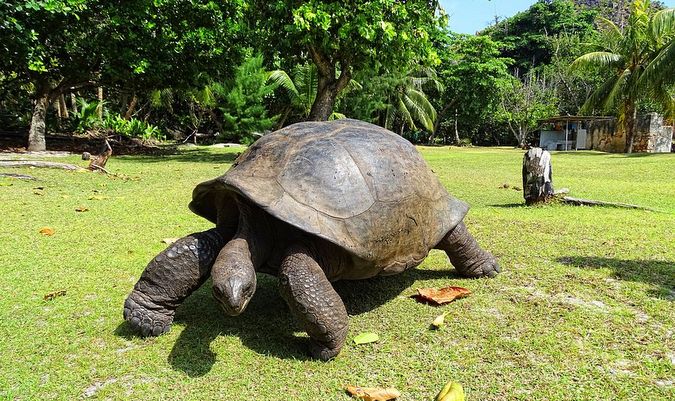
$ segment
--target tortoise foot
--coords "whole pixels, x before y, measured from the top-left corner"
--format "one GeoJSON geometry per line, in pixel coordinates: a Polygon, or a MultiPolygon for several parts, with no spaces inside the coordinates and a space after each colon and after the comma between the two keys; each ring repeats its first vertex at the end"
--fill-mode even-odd
{"type": "Polygon", "coordinates": [[[158,336],[169,331],[174,317],[174,311],[147,300],[137,291],[133,291],[126,300],[124,306],[124,318],[130,325],[133,330],[139,333],[144,337],[151,336],[158,336]]]}
{"type": "Polygon", "coordinates": [[[341,347],[335,348],[330,348],[325,345],[311,339],[310,344],[310,353],[313,358],[318,359],[322,361],[328,361],[334,358],[339,354],[341,347]]]}
{"type": "Polygon", "coordinates": [[[502,271],[497,261],[494,256],[487,252],[485,252],[485,256],[477,261],[473,263],[465,269],[460,270],[460,274],[461,274],[467,277],[474,278],[487,277],[492,278],[502,271]]]}

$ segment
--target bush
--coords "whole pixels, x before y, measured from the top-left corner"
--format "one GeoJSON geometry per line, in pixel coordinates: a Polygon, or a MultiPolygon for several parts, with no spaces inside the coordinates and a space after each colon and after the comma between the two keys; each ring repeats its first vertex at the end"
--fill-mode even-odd
{"type": "Polygon", "coordinates": [[[108,115],[103,123],[103,128],[109,129],[117,134],[129,137],[137,137],[147,141],[149,139],[164,140],[165,137],[158,127],[155,126],[144,121],[133,118],[127,120],[119,115],[112,116],[108,115]]]}

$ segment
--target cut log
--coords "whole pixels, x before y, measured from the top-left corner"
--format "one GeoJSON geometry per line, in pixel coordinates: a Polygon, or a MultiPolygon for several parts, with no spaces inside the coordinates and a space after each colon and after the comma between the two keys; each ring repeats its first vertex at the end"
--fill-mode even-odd
{"type": "Polygon", "coordinates": [[[2,160],[4,161],[0,161],[0,167],[11,167],[18,168],[25,167],[48,168],[55,168],[69,170],[74,171],[78,170],[82,170],[82,167],[70,164],[53,162],[39,161],[17,160],[19,161],[6,161],[2,160]]]}
{"type": "Polygon", "coordinates": [[[526,204],[529,205],[548,201],[554,194],[552,179],[552,175],[551,156],[549,152],[540,148],[535,147],[528,150],[523,157],[522,177],[523,185],[523,194],[526,204]]]}
{"type": "Polygon", "coordinates": [[[29,175],[20,174],[4,173],[0,173],[0,177],[5,177],[18,179],[27,180],[37,180],[37,178],[29,175]]]}
{"type": "Polygon", "coordinates": [[[657,211],[657,210],[637,205],[623,203],[613,202],[609,202],[593,200],[577,198],[566,196],[562,198],[562,202],[578,206],[605,206],[623,208],[636,209],[653,211],[657,211]]]}

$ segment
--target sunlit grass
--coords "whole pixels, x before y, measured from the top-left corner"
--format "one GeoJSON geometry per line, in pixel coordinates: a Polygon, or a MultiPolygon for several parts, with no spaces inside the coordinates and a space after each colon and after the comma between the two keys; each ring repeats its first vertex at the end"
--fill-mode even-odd
{"type": "MultiPolygon", "coordinates": [[[[469,400],[663,400],[675,398],[675,306],[675,159],[674,155],[627,156],[586,152],[553,154],[554,186],[570,188],[573,196],[643,205],[661,212],[554,205],[524,208],[521,191],[498,188],[504,183],[520,187],[521,151],[503,148],[420,148],[423,154],[449,191],[473,205],[466,223],[482,244],[499,258],[505,271],[495,279],[467,280],[454,275],[444,255],[434,251],[420,268],[392,277],[336,284],[350,312],[350,337],[366,331],[379,333],[380,343],[358,347],[348,344],[336,360],[325,364],[306,358],[306,336],[293,322],[272,278],[260,277],[258,291],[245,313],[235,319],[223,316],[205,287],[193,295],[179,310],[172,332],[155,339],[141,339],[130,333],[122,319],[122,303],[148,261],[166,246],[161,240],[208,228],[210,223],[192,214],[186,207],[195,184],[225,172],[238,149],[191,149],[169,157],[115,157],[107,166],[122,177],[41,169],[15,169],[42,179],[34,182],[0,178],[0,399],[43,400],[103,399],[194,400],[348,400],[341,387],[348,384],[399,388],[405,401],[430,400],[450,378],[463,384],[469,400]],[[475,294],[439,309],[416,303],[408,297],[418,287],[464,285],[475,294]],[[443,331],[429,331],[429,323],[442,311],[449,311],[443,331]],[[67,294],[46,302],[43,295],[63,289],[67,294]],[[56,230],[51,238],[37,233],[45,225],[56,230]]],[[[56,161],[83,163],[74,157],[56,161]]]]}

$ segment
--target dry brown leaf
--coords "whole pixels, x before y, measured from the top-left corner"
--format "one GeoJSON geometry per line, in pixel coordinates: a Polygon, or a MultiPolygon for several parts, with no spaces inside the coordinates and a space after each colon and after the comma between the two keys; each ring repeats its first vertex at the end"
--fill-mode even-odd
{"type": "Polygon", "coordinates": [[[87,207],[84,206],[80,206],[74,209],[76,210],[74,211],[79,212],[85,212],[89,210],[87,207]]]}
{"type": "Polygon", "coordinates": [[[176,242],[179,238],[165,238],[161,240],[163,241],[162,242],[166,244],[172,244],[176,242]]]}
{"type": "Polygon", "coordinates": [[[401,396],[400,392],[394,388],[388,388],[384,389],[380,388],[370,388],[354,386],[347,386],[346,389],[347,393],[351,395],[352,397],[361,399],[365,401],[387,401],[395,399],[401,396]]]}
{"type": "Polygon", "coordinates": [[[39,233],[44,235],[47,236],[51,236],[55,234],[55,230],[52,228],[48,227],[44,227],[39,230],[39,233]]]}
{"type": "Polygon", "coordinates": [[[60,290],[58,291],[52,292],[45,295],[44,295],[43,299],[46,301],[50,301],[58,297],[67,295],[66,294],[66,290],[60,290]]]}
{"type": "Polygon", "coordinates": [[[461,287],[448,286],[440,289],[430,288],[426,288],[418,289],[418,294],[414,295],[414,298],[421,302],[428,302],[437,305],[445,304],[453,301],[453,300],[466,297],[471,294],[471,291],[465,288],[461,287]]]}

